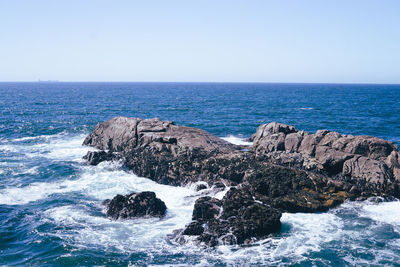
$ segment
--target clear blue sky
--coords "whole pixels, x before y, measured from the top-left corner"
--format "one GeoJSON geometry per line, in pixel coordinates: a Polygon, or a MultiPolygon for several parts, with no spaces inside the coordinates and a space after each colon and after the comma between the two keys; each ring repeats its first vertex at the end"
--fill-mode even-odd
{"type": "Polygon", "coordinates": [[[84,81],[185,81],[282,82],[400,83],[400,1],[383,0],[287,1],[248,0],[244,1],[225,0],[179,1],[169,0],[157,1],[81,0],[49,1],[35,0],[26,1],[14,0],[1,0],[0,5],[0,81],[33,81],[37,80],[84,81]]]}

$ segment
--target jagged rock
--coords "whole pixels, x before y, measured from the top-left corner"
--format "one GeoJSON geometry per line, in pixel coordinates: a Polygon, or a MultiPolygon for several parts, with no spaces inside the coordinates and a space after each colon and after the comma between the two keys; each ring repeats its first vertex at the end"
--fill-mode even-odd
{"type": "Polygon", "coordinates": [[[316,154],[315,153],[317,142],[316,137],[307,133],[304,136],[300,146],[298,150],[301,153],[306,156],[312,157],[316,154]]]}
{"type": "Polygon", "coordinates": [[[92,146],[104,150],[108,150],[114,152],[119,152],[125,160],[125,165],[137,174],[154,180],[164,184],[179,185],[197,181],[202,171],[202,161],[213,157],[219,155],[232,153],[236,151],[240,151],[240,147],[233,145],[202,130],[194,128],[174,125],[172,122],[155,119],[142,120],[137,118],[130,118],[118,117],[97,125],[94,130],[84,141],[84,145],[92,146]]]}
{"type": "Polygon", "coordinates": [[[256,141],[254,141],[258,144],[256,152],[260,153],[261,152],[266,153],[276,151],[281,151],[285,150],[285,137],[284,133],[275,133],[277,134],[273,134],[265,136],[256,141]]]}
{"type": "Polygon", "coordinates": [[[345,161],[353,157],[353,155],[332,149],[327,146],[318,146],[316,149],[315,155],[315,159],[319,162],[328,173],[334,175],[340,173],[343,169],[343,165],[345,161]]]}
{"type": "Polygon", "coordinates": [[[265,130],[277,128],[274,123],[259,126],[255,136],[258,141],[253,143],[253,150],[259,159],[263,159],[275,164],[297,168],[323,174],[338,180],[344,180],[349,183],[355,185],[360,192],[376,195],[385,194],[392,194],[400,178],[399,170],[400,166],[398,147],[391,142],[379,138],[368,136],[360,136],[344,135],[326,130],[319,130],[314,134],[310,134],[306,132],[297,132],[286,134],[282,131],[265,130]],[[280,135],[279,144],[284,138],[285,150],[277,154],[277,141],[275,137],[277,131],[280,135]]]}
{"type": "Polygon", "coordinates": [[[368,136],[352,136],[350,137],[345,137],[338,140],[333,144],[333,147],[338,150],[351,154],[355,154],[367,157],[373,159],[387,158],[393,150],[398,150],[397,146],[390,142],[379,138],[368,136]]]}
{"type": "Polygon", "coordinates": [[[201,183],[196,185],[195,186],[195,191],[200,191],[208,188],[209,187],[205,184],[201,183]]]}
{"type": "Polygon", "coordinates": [[[221,201],[215,198],[212,198],[208,196],[207,197],[203,197],[198,199],[195,204],[192,217],[193,220],[200,220],[198,221],[215,219],[219,214],[220,210],[220,206],[222,205],[221,201]]]}
{"type": "Polygon", "coordinates": [[[347,198],[351,196],[350,194],[345,192],[341,183],[330,183],[322,177],[304,172],[304,171],[290,169],[277,166],[264,166],[259,168],[245,178],[245,183],[252,194],[258,200],[282,211],[289,212],[308,212],[325,211],[332,207],[342,203],[347,198]]]}
{"type": "Polygon", "coordinates": [[[347,160],[344,164],[343,170],[343,174],[351,177],[365,180],[368,184],[379,184],[383,185],[385,183],[390,180],[391,176],[390,170],[384,162],[371,159],[366,157],[360,156],[355,156],[354,158],[347,160]]]}
{"type": "Polygon", "coordinates": [[[198,236],[198,240],[210,246],[214,246],[220,244],[240,244],[247,243],[254,239],[262,238],[271,233],[279,230],[281,225],[280,220],[281,212],[267,205],[265,205],[254,200],[249,191],[243,189],[231,188],[224,197],[222,201],[215,198],[207,197],[200,198],[196,201],[193,213],[193,221],[183,230],[183,235],[193,235],[198,236]]]}
{"type": "MultiPolygon", "coordinates": [[[[375,137],[344,135],[326,130],[320,130],[313,134],[298,130],[292,126],[278,123],[262,124],[252,137],[253,145],[246,151],[240,146],[233,145],[202,130],[183,126],[178,126],[169,121],[118,117],[97,125],[92,133],[85,139],[84,144],[100,149],[102,151],[90,152],[85,156],[89,163],[95,165],[104,160],[122,159],[126,167],[138,175],[147,177],[159,183],[174,185],[185,185],[199,182],[210,185],[210,191],[223,191],[227,186],[231,188],[222,200],[208,197],[199,199],[196,203],[192,221],[182,233],[197,236],[199,240],[209,245],[246,243],[253,239],[261,238],[279,228],[281,212],[309,212],[324,211],[341,203],[347,198],[354,199],[381,196],[387,198],[400,196],[400,152],[395,144],[375,137]]],[[[114,218],[128,218],[134,216],[151,215],[160,216],[165,213],[158,199],[148,196],[144,202],[136,202],[137,194],[118,196],[107,202],[108,209],[107,214],[114,218]],[[158,207],[155,212],[147,209],[149,202],[151,207],[158,207]]]]}
{"type": "Polygon", "coordinates": [[[90,166],[91,165],[98,165],[100,162],[107,161],[114,159],[114,156],[110,153],[108,153],[104,151],[89,151],[83,158],[87,160],[90,166]]]}
{"type": "Polygon", "coordinates": [[[321,146],[325,146],[332,147],[332,144],[338,140],[342,135],[336,132],[329,132],[325,134],[321,141],[320,141],[318,145],[321,146]]]}
{"type": "Polygon", "coordinates": [[[119,219],[126,219],[145,216],[146,217],[161,217],[165,215],[167,209],[165,203],[161,200],[157,198],[155,193],[146,191],[145,192],[128,194],[124,196],[120,195],[115,196],[112,200],[108,200],[104,201],[105,206],[106,204],[107,210],[106,215],[116,220],[119,219]]]}
{"type": "Polygon", "coordinates": [[[295,133],[291,133],[287,135],[284,141],[285,145],[285,150],[291,153],[298,152],[298,150],[300,146],[303,139],[304,133],[305,132],[297,132],[295,133]]]}
{"type": "Polygon", "coordinates": [[[266,124],[259,127],[253,139],[254,144],[259,152],[270,152],[274,151],[285,150],[285,136],[288,134],[297,132],[297,129],[292,126],[274,122],[266,124]]]}

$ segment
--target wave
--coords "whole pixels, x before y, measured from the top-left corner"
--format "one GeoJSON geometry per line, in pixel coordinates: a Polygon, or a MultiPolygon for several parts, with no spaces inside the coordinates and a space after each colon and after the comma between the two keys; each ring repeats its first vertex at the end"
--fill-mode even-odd
{"type": "Polygon", "coordinates": [[[229,136],[220,138],[228,142],[237,145],[241,145],[250,146],[254,143],[246,141],[248,139],[239,137],[233,135],[229,135],[229,136]]]}
{"type": "Polygon", "coordinates": [[[81,161],[82,156],[86,154],[89,151],[97,150],[96,149],[89,147],[82,146],[83,141],[87,134],[82,134],[69,136],[63,133],[45,136],[31,137],[19,139],[19,141],[15,142],[16,139],[4,145],[0,145],[0,150],[13,153],[13,157],[20,160],[28,158],[31,159],[43,157],[51,160],[60,161],[81,161]],[[17,143],[23,139],[26,140],[31,140],[42,141],[38,142],[25,144],[17,143]]]}

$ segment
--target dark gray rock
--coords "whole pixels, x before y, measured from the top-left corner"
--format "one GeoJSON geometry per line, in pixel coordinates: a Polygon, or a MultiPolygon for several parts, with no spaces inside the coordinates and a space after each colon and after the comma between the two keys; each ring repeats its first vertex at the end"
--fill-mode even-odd
{"type": "Polygon", "coordinates": [[[167,207],[163,201],[157,198],[155,193],[146,191],[147,192],[135,193],[129,194],[124,196],[120,195],[115,196],[113,199],[104,201],[107,209],[106,215],[116,220],[119,219],[128,219],[138,217],[161,217],[165,215],[167,207]]]}
{"type": "Polygon", "coordinates": [[[115,157],[112,153],[103,151],[90,151],[82,158],[86,159],[90,166],[91,165],[97,165],[102,162],[105,161],[109,161],[115,159],[115,157]]]}
{"type": "Polygon", "coordinates": [[[195,204],[193,214],[193,221],[183,230],[183,235],[193,235],[198,236],[198,240],[210,246],[214,246],[220,244],[229,244],[227,245],[248,243],[254,239],[259,239],[279,230],[281,226],[280,219],[282,213],[278,210],[254,200],[249,191],[242,189],[231,188],[224,197],[222,201],[215,198],[205,197],[198,199],[195,204]]]}

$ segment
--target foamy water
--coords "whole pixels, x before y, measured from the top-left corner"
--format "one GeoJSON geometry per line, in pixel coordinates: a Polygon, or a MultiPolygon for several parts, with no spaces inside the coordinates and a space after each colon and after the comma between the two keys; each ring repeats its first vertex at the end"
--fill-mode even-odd
{"type": "Polygon", "coordinates": [[[228,135],[230,136],[220,138],[226,141],[234,144],[239,145],[251,146],[254,143],[246,141],[248,139],[240,137],[231,135],[228,135]]]}
{"type": "MultiPolygon", "coordinates": [[[[93,249],[110,253],[121,253],[127,255],[134,253],[142,253],[156,257],[172,255],[187,255],[186,262],[191,262],[189,258],[197,258],[200,266],[219,264],[230,265],[251,265],[284,264],[283,262],[309,262],[314,258],[319,258],[330,250],[342,262],[354,265],[367,264],[368,260],[356,256],[352,251],[374,257],[368,262],[377,264],[386,260],[399,261],[400,257],[396,253],[400,248],[400,237],[391,239],[388,245],[370,247],[367,241],[380,243],[379,237],[376,233],[380,231],[393,231],[394,235],[399,233],[400,202],[373,203],[367,202],[347,202],[339,207],[328,212],[315,214],[294,214],[284,213],[281,220],[283,225],[281,233],[275,234],[250,246],[222,246],[212,250],[203,248],[191,242],[184,245],[179,245],[169,238],[174,230],[181,229],[190,222],[194,203],[200,194],[191,187],[175,187],[158,184],[149,179],[137,176],[123,169],[120,162],[104,162],[96,166],[88,166],[81,159],[90,148],[80,146],[85,135],[56,135],[34,139],[19,139],[6,142],[6,146],[14,153],[10,157],[20,158],[26,157],[33,161],[50,160],[56,164],[60,162],[71,164],[76,170],[73,174],[50,182],[36,181],[34,177],[38,175],[38,167],[22,168],[20,172],[32,177],[32,182],[24,186],[11,186],[0,189],[0,204],[15,207],[31,206],[37,203],[53,203],[47,207],[44,205],[29,217],[37,224],[37,234],[43,238],[56,238],[64,244],[80,250],[93,249]],[[114,221],[105,217],[102,201],[113,197],[117,194],[125,194],[142,191],[154,191],[158,197],[164,201],[168,209],[166,217],[161,219],[154,218],[114,221]],[[52,228],[47,231],[39,230],[44,226],[52,228]],[[36,143],[22,143],[36,139],[36,143]],[[53,204],[57,200],[60,204],[53,204]]],[[[237,144],[247,144],[241,138],[230,136],[224,140],[237,144]]],[[[18,166],[2,163],[1,167],[7,166],[17,172],[18,166]]],[[[217,193],[216,197],[221,199],[227,190],[217,193]]]]}

